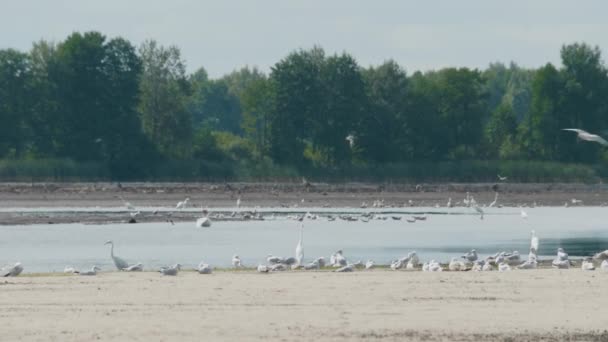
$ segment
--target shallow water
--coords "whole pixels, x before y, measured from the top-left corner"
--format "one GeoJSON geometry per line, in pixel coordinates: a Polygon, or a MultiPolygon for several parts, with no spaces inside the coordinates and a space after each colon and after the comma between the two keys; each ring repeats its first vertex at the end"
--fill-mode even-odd
{"type": "MultiPolygon", "coordinates": [[[[350,261],[371,259],[384,264],[415,250],[423,260],[436,259],[445,262],[475,247],[482,257],[503,250],[517,250],[524,254],[528,252],[530,230],[534,229],[540,238],[540,258],[552,258],[558,245],[564,247],[571,256],[585,256],[608,248],[608,209],[596,207],[564,208],[544,207],[525,209],[530,217],[526,220],[522,219],[518,208],[488,209],[484,221],[466,208],[441,209],[407,208],[408,212],[430,212],[427,220],[414,223],[392,220],[363,222],[329,221],[322,219],[305,221],[304,248],[306,260],[329,255],[340,248],[350,261]]],[[[110,239],[116,243],[115,254],[131,263],[142,262],[146,268],[153,269],[178,262],[191,268],[203,260],[217,267],[229,266],[233,254],[239,254],[246,266],[254,266],[263,261],[268,253],[283,256],[292,256],[299,236],[299,222],[280,218],[275,220],[236,222],[214,222],[211,228],[197,229],[193,222],[177,223],[173,226],[166,223],[86,225],[80,224],[67,224],[16,226],[0,226],[0,265],[21,261],[27,272],[62,271],[67,264],[84,269],[96,264],[109,271],[114,268],[109,255],[109,247],[103,243],[110,239]]],[[[346,208],[342,210],[334,208],[330,211],[356,212],[361,210],[346,208]]],[[[406,212],[405,209],[386,209],[393,212],[406,212]]],[[[314,211],[327,211],[331,209],[310,209],[314,211]]]]}

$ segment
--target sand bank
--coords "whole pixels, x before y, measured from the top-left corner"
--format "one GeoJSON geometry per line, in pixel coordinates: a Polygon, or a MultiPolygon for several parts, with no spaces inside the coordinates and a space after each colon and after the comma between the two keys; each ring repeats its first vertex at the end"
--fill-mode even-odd
{"type": "Polygon", "coordinates": [[[175,341],[365,341],[524,340],[575,340],[602,341],[608,339],[606,312],[608,297],[605,290],[608,274],[600,271],[584,272],[579,269],[563,270],[545,270],[482,273],[464,272],[431,273],[381,270],[343,274],[324,272],[291,272],[271,274],[260,274],[249,272],[217,272],[211,275],[183,272],[176,277],[163,277],[154,272],[134,273],[103,273],[96,277],[68,276],[31,276],[3,279],[0,283],[2,341],[81,341],[88,340],[175,341]]]}

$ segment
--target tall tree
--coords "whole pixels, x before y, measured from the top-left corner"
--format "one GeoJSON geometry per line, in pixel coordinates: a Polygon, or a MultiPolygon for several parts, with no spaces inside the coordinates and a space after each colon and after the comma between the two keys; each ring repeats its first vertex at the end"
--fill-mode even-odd
{"type": "Polygon", "coordinates": [[[140,101],[139,110],[145,134],[156,144],[159,150],[164,156],[172,158],[188,158],[191,154],[192,138],[193,134],[191,114],[188,110],[187,105],[190,89],[185,73],[185,65],[179,49],[174,46],[166,47],[160,46],[155,40],[147,40],[141,46],[139,51],[143,64],[143,71],[140,83],[140,101]]]}

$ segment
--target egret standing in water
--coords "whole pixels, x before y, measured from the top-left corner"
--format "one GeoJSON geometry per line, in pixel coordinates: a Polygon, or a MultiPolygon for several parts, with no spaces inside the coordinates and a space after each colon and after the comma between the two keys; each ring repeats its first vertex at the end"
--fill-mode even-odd
{"type": "Polygon", "coordinates": [[[123,259],[119,257],[114,255],[113,250],[114,250],[114,246],[113,241],[110,240],[105,243],[105,245],[111,245],[111,257],[115,265],[118,270],[122,270],[128,268],[129,266],[127,262],[123,259]]]}
{"type": "Polygon", "coordinates": [[[176,209],[181,209],[179,210],[186,208],[187,205],[190,199],[189,198],[189,197],[187,198],[183,201],[178,202],[176,206],[176,209]]]}
{"type": "Polygon", "coordinates": [[[303,264],[304,253],[303,246],[303,223],[301,223],[300,226],[300,238],[296,247],[295,251],[296,265],[299,266],[303,264]]]}

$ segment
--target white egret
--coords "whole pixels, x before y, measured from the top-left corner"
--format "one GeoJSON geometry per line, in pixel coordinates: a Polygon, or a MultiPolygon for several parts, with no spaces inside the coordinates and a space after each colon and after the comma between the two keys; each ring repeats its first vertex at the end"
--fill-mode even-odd
{"type": "Polygon", "coordinates": [[[594,134],[592,134],[581,129],[571,128],[562,129],[562,130],[575,132],[577,133],[577,137],[578,139],[592,142],[596,142],[600,144],[605,146],[608,145],[608,141],[607,141],[598,135],[594,134]]]}
{"type": "Polygon", "coordinates": [[[176,276],[181,269],[181,263],[180,265],[179,263],[169,267],[161,267],[159,271],[162,275],[169,276],[176,276]]]}
{"type": "Polygon", "coordinates": [[[538,253],[539,243],[539,238],[536,236],[535,231],[536,230],[532,230],[531,233],[531,238],[530,255],[534,255],[536,257],[538,253]]]}
{"type": "Polygon", "coordinates": [[[3,276],[6,277],[14,277],[20,275],[24,268],[20,262],[16,262],[14,266],[11,267],[7,270],[3,270],[3,276]]]}
{"type": "Polygon", "coordinates": [[[119,257],[114,255],[113,251],[114,249],[114,245],[113,241],[110,240],[105,243],[105,245],[111,245],[111,257],[115,265],[118,270],[122,270],[129,267],[129,264],[123,259],[119,257]]]}
{"type": "Polygon", "coordinates": [[[85,271],[79,272],[79,275],[84,276],[95,276],[99,270],[100,272],[101,270],[101,268],[97,266],[93,266],[89,271],[85,271]]]}
{"type": "Polygon", "coordinates": [[[303,222],[300,226],[300,238],[296,247],[295,251],[296,265],[302,265],[304,257],[303,242],[303,222]]]}
{"type": "Polygon", "coordinates": [[[123,269],[124,271],[131,272],[139,272],[143,271],[143,264],[141,263],[136,263],[138,264],[131,265],[128,267],[123,269]]]}
{"type": "Polygon", "coordinates": [[[177,202],[176,209],[181,209],[179,210],[186,208],[190,199],[188,197],[183,201],[177,202]]]}
{"type": "Polygon", "coordinates": [[[243,267],[241,261],[240,257],[238,255],[234,255],[232,259],[232,263],[233,267],[238,268],[243,267]]]}

